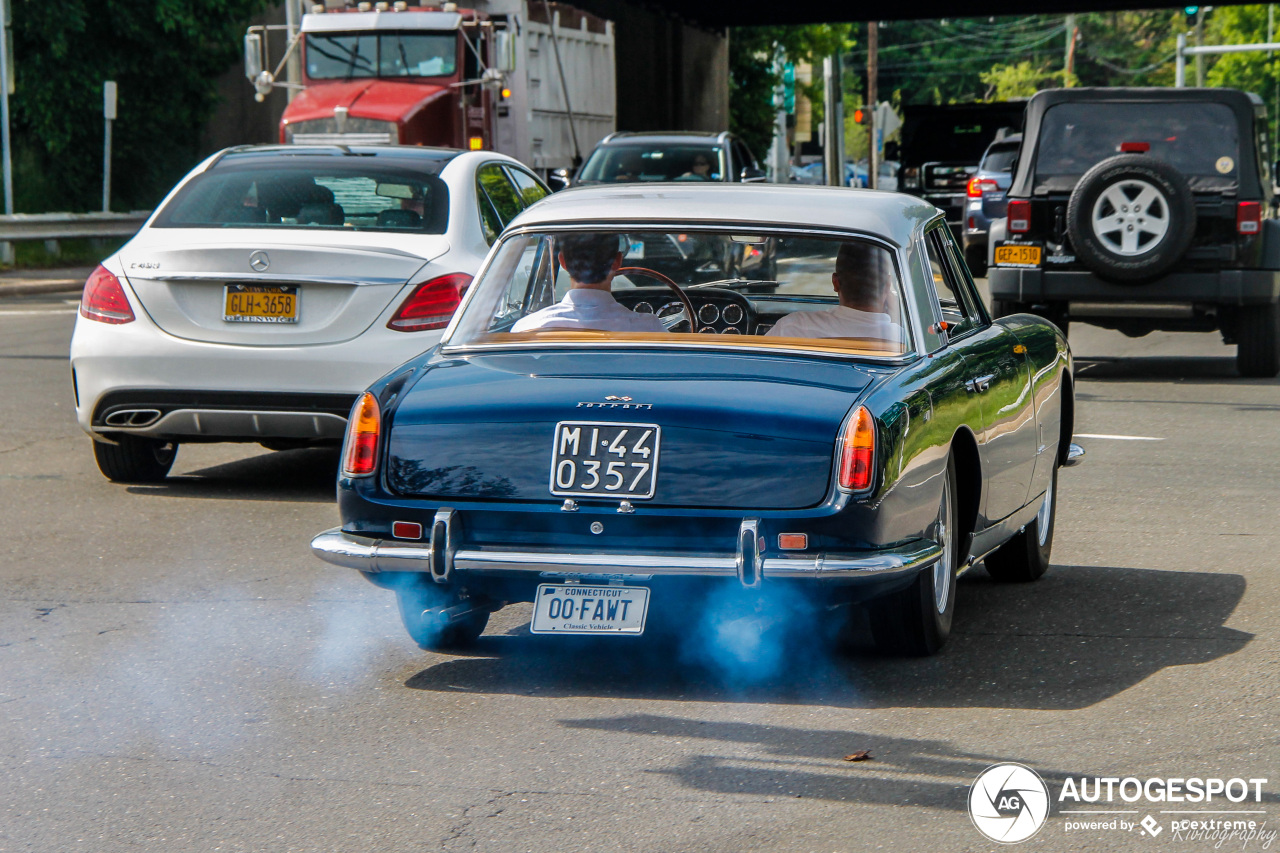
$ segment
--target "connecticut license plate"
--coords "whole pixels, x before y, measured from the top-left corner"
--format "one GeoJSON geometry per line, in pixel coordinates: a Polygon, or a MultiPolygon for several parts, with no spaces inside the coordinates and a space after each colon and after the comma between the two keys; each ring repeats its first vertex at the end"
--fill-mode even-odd
{"type": "Polygon", "coordinates": [[[999,243],[994,250],[994,260],[996,265],[1001,266],[1036,268],[1040,267],[1042,262],[1042,246],[1034,243],[999,243]]]}
{"type": "Polygon", "coordinates": [[[590,586],[579,584],[544,584],[539,586],[530,629],[532,633],[581,634],[613,633],[638,635],[644,632],[650,589],[643,587],[608,586],[590,586]]]}
{"type": "Polygon", "coordinates": [[[296,286],[228,284],[225,289],[223,321],[230,322],[293,323],[298,322],[298,310],[299,300],[296,286]]]}
{"type": "Polygon", "coordinates": [[[625,424],[601,422],[561,422],[556,425],[549,489],[552,495],[578,497],[597,497],[609,499],[649,499],[654,495],[658,462],[660,430],[656,424],[625,424]]]}

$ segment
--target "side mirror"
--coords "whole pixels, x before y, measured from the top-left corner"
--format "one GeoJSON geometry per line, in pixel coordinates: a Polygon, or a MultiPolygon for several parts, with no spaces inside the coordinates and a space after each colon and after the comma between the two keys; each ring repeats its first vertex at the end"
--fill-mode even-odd
{"type": "Polygon", "coordinates": [[[889,141],[884,144],[884,155],[883,159],[888,160],[899,160],[900,148],[899,142],[895,141],[889,141]]]}
{"type": "Polygon", "coordinates": [[[251,81],[255,81],[260,75],[264,69],[262,50],[263,46],[261,33],[247,33],[244,38],[244,55],[245,77],[251,81]]]}
{"type": "Polygon", "coordinates": [[[569,169],[561,168],[550,172],[547,177],[547,186],[554,192],[567,188],[570,184],[571,180],[569,169]]]}
{"type": "Polygon", "coordinates": [[[516,71],[516,47],[514,34],[507,30],[496,30],[494,34],[494,65],[500,72],[509,73],[516,71]]]}
{"type": "Polygon", "coordinates": [[[747,183],[752,182],[764,182],[768,179],[766,172],[758,168],[746,167],[741,170],[740,178],[741,182],[747,183]]]}

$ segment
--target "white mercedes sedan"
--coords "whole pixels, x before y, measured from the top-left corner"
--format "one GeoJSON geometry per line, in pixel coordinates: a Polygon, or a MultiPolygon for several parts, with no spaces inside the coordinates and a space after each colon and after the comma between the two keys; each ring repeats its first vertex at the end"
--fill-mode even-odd
{"type": "Polygon", "coordinates": [[[520,162],[500,154],[414,147],[260,146],[228,149],[209,158],[182,180],[133,239],[100,265],[86,282],[70,350],[78,424],[91,436],[98,467],[111,481],[144,482],[165,478],[181,442],[257,442],[274,450],[340,442],[355,397],[382,374],[436,344],[495,238],[510,220],[549,190],[520,162]]]}

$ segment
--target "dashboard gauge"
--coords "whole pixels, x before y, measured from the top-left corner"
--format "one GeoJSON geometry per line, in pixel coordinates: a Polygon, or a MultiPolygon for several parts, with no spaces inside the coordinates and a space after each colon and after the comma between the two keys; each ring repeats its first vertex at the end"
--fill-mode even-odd
{"type": "Polygon", "coordinates": [[[712,326],[702,326],[698,331],[699,333],[704,334],[716,334],[717,330],[712,326]]]}
{"type": "Polygon", "coordinates": [[[657,309],[656,313],[658,317],[663,318],[670,317],[682,313],[684,309],[683,303],[678,301],[672,301],[663,305],[657,309]]]}
{"type": "Polygon", "coordinates": [[[738,304],[730,304],[723,309],[722,316],[725,322],[732,325],[736,325],[742,321],[745,315],[743,309],[738,304]]]}
{"type": "Polygon", "coordinates": [[[722,334],[741,334],[741,331],[736,328],[732,327],[727,327],[723,330],[722,334]]]}
{"type": "Polygon", "coordinates": [[[715,322],[720,316],[720,312],[716,305],[712,303],[704,303],[698,310],[697,314],[699,321],[705,324],[710,324],[715,322]]]}
{"type": "Polygon", "coordinates": [[[653,314],[654,310],[653,305],[646,301],[640,301],[632,309],[635,313],[648,314],[653,314]]]}

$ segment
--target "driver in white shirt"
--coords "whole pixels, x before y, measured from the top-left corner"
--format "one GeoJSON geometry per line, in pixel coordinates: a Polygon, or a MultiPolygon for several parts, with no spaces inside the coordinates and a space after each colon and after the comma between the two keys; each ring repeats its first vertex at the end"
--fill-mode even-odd
{"type": "Polygon", "coordinates": [[[560,264],[569,274],[572,286],[561,301],[522,318],[513,325],[511,332],[542,330],[590,330],[636,332],[666,332],[665,327],[655,315],[635,313],[617,302],[611,294],[611,282],[622,263],[623,254],[620,250],[620,237],[616,234],[583,233],[557,237],[560,264]]]}
{"type": "Polygon", "coordinates": [[[781,318],[766,334],[770,336],[805,338],[854,337],[880,339],[902,344],[905,340],[902,328],[895,320],[897,299],[894,283],[896,279],[892,258],[888,250],[868,242],[852,241],[842,244],[837,254],[832,283],[840,304],[827,311],[799,311],[781,318]]]}

